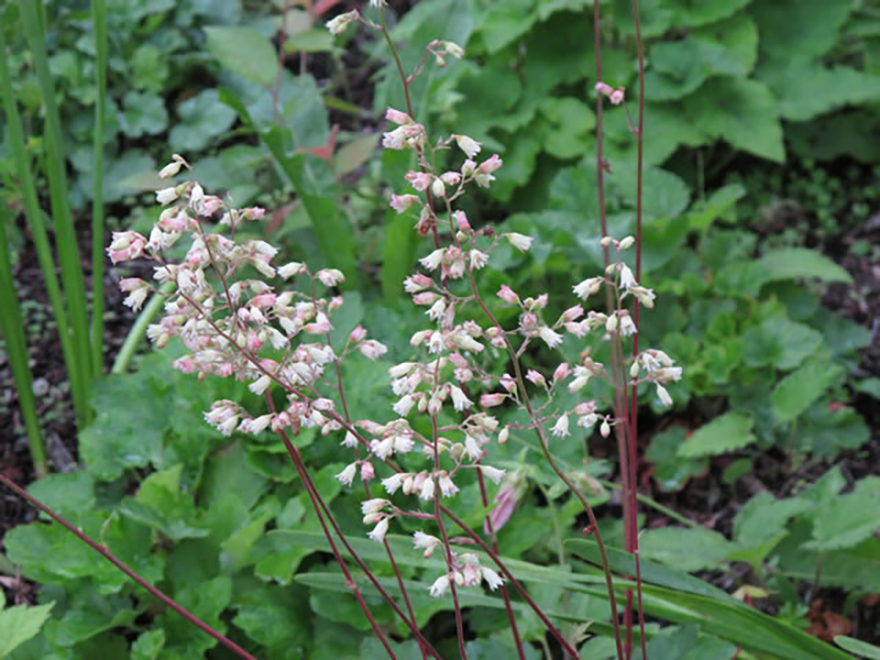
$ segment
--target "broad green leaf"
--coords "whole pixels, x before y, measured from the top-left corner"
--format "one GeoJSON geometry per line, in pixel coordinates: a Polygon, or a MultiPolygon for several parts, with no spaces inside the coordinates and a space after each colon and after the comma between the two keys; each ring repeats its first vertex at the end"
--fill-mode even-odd
{"type": "Polygon", "coordinates": [[[794,60],[809,60],[823,55],[834,46],[837,40],[838,31],[845,21],[854,5],[850,2],[827,2],[823,0],[773,0],[772,2],[758,1],[751,4],[749,11],[756,21],[761,39],[761,49],[773,58],[789,61],[794,60]]]}
{"type": "Polygon", "coordinates": [[[654,436],[644,458],[654,463],[654,478],[662,491],[674,492],[683,488],[690,478],[705,473],[708,468],[708,460],[704,459],[693,460],[683,459],[678,456],[678,450],[685,438],[686,429],[681,427],[675,427],[654,436]]]}
{"type": "Polygon", "coordinates": [[[129,138],[136,138],[146,135],[155,135],[165,130],[168,123],[168,115],[162,98],[155,94],[141,93],[134,91],[128,91],[123,100],[125,109],[120,118],[120,127],[129,138]]]}
{"type": "Polygon", "coordinates": [[[771,396],[774,414],[777,420],[781,422],[791,421],[810,407],[837,381],[843,370],[837,365],[826,362],[813,362],[803,366],[783,379],[776,387],[771,396]]]}
{"type": "MultiPolygon", "coordinates": [[[[221,615],[230,604],[232,596],[232,579],[226,575],[199,582],[198,586],[173,593],[175,600],[220,633],[225,633],[227,626],[221,615]]],[[[176,653],[182,658],[190,658],[203,657],[204,652],[218,644],[217,640],[202,631],[174,612],[169,612],[156,618],[166,632],[165,650],[176,653]]]]}
{"type": "Polygon", "coordinates": [[[826,457],[833,460],[842,450],[855,450],[864,445],[870,438],[871,433],[861,415],[850,407],[837,407],[833,409],[823,405],[816,405],[806,410],[797,422],[798,426],[795,440],[800,450],[820,457],[826,457]]]}
{"type": "Polygon", "coordinates": [[[334,36],[326,29],[322,27],[320,28],[297,33],[288,37],[284,44],[284,50],[286,53],[297,52],[304,52],[308,53],[317,52],[324,52],[333,50],[335,41],[334,36]]]}
{"type": "Polygon", "coordinates": [[[252,82],[268,87],[274,83],[279,67],[278,57],[273,44],[260,33],[252,28],[240,26],[213,26],[205,28],[207,49],[228,70],[252,82]]]}
{"type": "MultiPolygon", "coordinates": [[[[658,167],[644,167],[642,192],[643,213],[648,220],[675,218],[684,211],[690,200],[690,193],[688,187],[680,177],[658,167]]],[[[637,180],[637,169],[633,167],[620,167],[614,169],[611,176],[606,176],[606,182],[613,184],[615,191],[630,208],[636,208],[637,180]]]]}
{"type": "Polygon", "coordinates": [[[130,660],[159,660],[162,651],[165,643],[165,634],[163,629],[159,628],[142,633],[132,645],[130,660]]]}
{"type": "MultiPolygon", "coordinates": [[[[694,126],[682,110],[679,104],[653,102],[647,97],[646,102],[644,131],[645,139],[643,144],[645,164],[650,165],[660,165],[665,161],[682,145],[696,147],[706,142],[708,138],[694,126]]],[[[615,111],[604,114],[603,128],[608,158],[614,164],[635,163],[637,141],[630,128],[626,113],[615,111]]]]}
{"type": "Polygon", "coordinates": [[[807,511],[813,507],[807,501],[796,498],[792,498],[777,500],[768,492],[763,492],[751,498],[738,513],[734,521],[734,538],[736,542],[744,546],[756,546],[769,540],[785,528],[789,519],[807,511]]]}
{"type": "Polygon", "coordinates": [[[168,59],[156,45],[147,43],[141,45],[136,48],[131,58],[132,77],[131,82],[134,88],[161,95],[169,73],[168,59]]]}
{"type": "Polygon", "coordinates": [[[880,529],[880,497],[854,493],[837,497],[823,509],[814,519],[813,535],[814,540],[805,544],[806,548],[818,550],[836,550],[853,547],[870,537],[880,529]]]}
{"type": "Polygon", "coordinates": [[[169,139],[174,148],[182,152],[194,152],[202,150],[209,145],[212,140],[220,136],[230,128],[236,117],[235,111],[227,106],[219,102],[219,96],[216,89],[207,89],[181,103],[176,109],[181,121],[176,122],[171,130],[169,139]]]}
{"type": "MultiPolygon", "coordinates": [[[[728,56],[739,65],[744,75],[750,73],[756,64],[758,57],[758,32],[755,24],[748,14],[743,12],[735,15],[730,18],[697,29],[692,32],[692,37],[698,40],[716,44],[722,47],[728,56]]],[[[706,3],[707,7],[716,5],[714,3],[706,3]]]]}
{"type": "Polygon", "coordinates": [[[843,110],[826,116],[818,117],[814,121],[790,124],[786,130],[786,135],[795,153],[802,157],[828,161],[844,156],[851,157],[862,163],[873,163],[880,159],[880,142],[877,138],[880,133],[880,117],[866,107],[857,109],[843,110]]]}
{"type": "Polygon", "coordinates": [[[880,76],[867,74],[847,66],[826,67],[822,64],[787,60],[772,61],[759,69],[758,77],[771,88],[777,98],[780,114],[783,118],[793,121],[804,121],[847,105],[857,105],[877,100],[880,96],[880,76]],[[834,94],[826,93],[833,88],[834,94]]]}
{"type": "Polygon", "coordinates": [[[854,638],[842,635],[838,635],[834,637],[835,643],[842,648],[861,657],[871,660],[880,660],[880,647],[865,642],[854,638]]]}
{"type": "Polygon", "coordinates": [[[854,385],[854,389],[859,392],[866,394],[876,399],[880,399],[880,378],[874,377],[857,381],[854,385]]]}
{"type": "Polygon", "coordinates": [[[704,528],[680,528],[667,527],[655,529],[648,529],[640,535],[640,550],[643,557],[688,572],[717,567],[737,549],[736,545],[727,540],[720,533],[704,528]]]}
{"type": "Polygon", "coordinates": [[[816,278],[828,282],[835,282],[852,283],[852,278],[845,269],[817,251],[804,248],[778,248],[766,251],[759,261],[768,274],[764,282],[769,282],[803,277],[810,278],[816,278]]]}
{"type": "Polygon", "coordinates": [[[30,485],[27,490],[33,496],[75,524],[77,524],[80,516],[87,513],[95,504],[95,485],[94,480],[87,472],[81,471],[52,474],[30,485]]]}
{"type": "Polygon", "coordinates": [[[109,596],[104,596],[85,590],[74,593],[67,604],[67,608],[54,630],[54,641],[61,646],[69,647],[90,639],[104,632],[120,627],[129,627],[145,607],[144,605],[135,607],[131,597],[118,594],[109,596]]]}
{"type": "MultiPolygon", "coordinates": [[[[5,609],[0,609],[0,658],[6,657],[15,649],[30,639],[36,636],[49,616],[55,603],[50,603],[43,605],[33,606],[21,605],[5,609]]],[[[2,607],[2,598],[0,598],[0,607],[2,607]]]]}
{"type": "Polygon", "coordinates": [[[294,660],[305,656],[311,642],[312,632],[309,620],[309,610],[304,590],[294,587],[280,588],[262,584],[236,597],[233,606],[237,613],[231,622],[247,633],[248,637],[267,648],[267,657],[282,660],[294,660]]]}
{"type": "Polygon", "coordinates": [[[582,156],[587,150],[592,138],[589,132],[595,125],[595,118],[591,109],[582,102],[572,97],[548,98],[541,104],[541,112],[548,122],[538,123],[540,136],[545,151],[556,158],[569,159],[582,156]]]}
{"type": "Polygon", "coordinates": [[[752,366],[764,366],[771,365],[781,370],[786,371],[796,368],[808,357],[816,354],[823,343],[823,334],[807,325],[793,322],[785,315],[777,315],[756,326],[749,328],[743,335],[744,352],[743,357],[746,363],[752,366]]]}
{"type": "Polygon", "coordinates": [[[690,625],[683,628],[676,630],[670,635],[659,635],[653,638],[646,648],[648,657],[665,658],[674,658],[678,660],[729,660],[736,654],[737,649],[729,643],[715,638],[699,635],[699,626],[690,625]]]}
{"type": "Polygon", "coordinates": [[[715,0],[711,2],[694,2],[690,0],[669,0],[666,4],[672,14],[671,25],[678,27],[696,27],[722,20],[732,15],[752,1],[750,0],[715,0]]]}
{"type": "Polygon", "coordinates": [[[705,199],[697,201],[688,213],[689,229],[693,231],[704,231],[718,218],[724,216],[734,208],[737,202],[747,194],[744,187],[738,184],[729,184],[715,191],[705,199]]]}
{"type": "Polygon", "coordinates": [[[681,444],[678,453],[682,458],[691,458],[717,455],[741,449],[757,441],[753,431],[754,420],[747,414],[740,412],[728,412],[709,423],[701,427],[681,444]]]}
{"type": "Polygon", "coordinates": [[[684,104],[685,110],[698,129],[711,136],[725,140],[733,146],[763,158],[783,163],[785,156],[781,127],[775,101],[768,87],[757,81],[736,77],[723,76],[709,80],[695,93],[685,99],[684,104]]]}
{"type": "Polygon", "coordinates": [[[538,18],[538,14],[533,10],[537,0],[509,0],[508,2],[492,4],[490,10],[483,15],[479,29],[480,33],[489,53],[493,54],[520,37],[528,31],[538,18]]]}
{"type": "Polygon", "coordinates": [[[120,507],[120,511],[125,515],[146,525],[162,532],[173,540],[208,536],[208,531],[196,523],[196,511],[192,496],[181,490],[180,480],[182,465],[178,464],[173,468],[152,474],[143,481],[134,498],[125,498],[120,507]]]}

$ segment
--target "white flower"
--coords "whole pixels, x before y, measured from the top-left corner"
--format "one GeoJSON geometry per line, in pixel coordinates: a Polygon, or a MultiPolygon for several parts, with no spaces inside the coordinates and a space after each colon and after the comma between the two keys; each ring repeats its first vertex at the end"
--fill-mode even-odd
{"type": "Polygon", "coordinates": [[[570,435],[569,428],[569,419],[567,415],[562,415],[557,421],[552,430],[552,434],[557,437],[566,437],[570,435]]]}
{"type": "Polygon", "coordinates": [[[249,390],[255,394],[261,395],[267,390],[273,380],[267,375],[263,375],[255,381],[248,386],[249,390]]]}
{"type": "Polygon", "coordinates": [[[550,349],[555,348],[561,344],[564,337],[547,326],[543,326],[539,331],[540,338],[547,344],[550,349]]]}
{"type": "Polygon", "coordinates": [[[382,511],[390,502],[388,500],[380,498],[375,498],[362,502],[361,506],[363,515],[368,515],[382,511]]]}
{"type": "Polygon", "coordinates": [[[673,402],[671,397],[665,387],[659,384],[656,384],[657,394],[662,404],[667,407],[671,406],[673,402]]]}
{"type": "Polygon", "coordinates": [[[343,33],[350,22],[357,20],[359,16],[358,10],[353,10],[353,11],[342,14],[327,22],[326,26],[330,33],[334,35],[343,33]]]}
{"type": "Polygon", "coordinates": [[[435,489],[435,485],[433,477],[429,476],[424,482],[422,486],[421,490],[419,494],[419,498],[423,500],[429,500],[434,497],[435,489]]]}
{"type": "Polygon", "coordinates": [[[523,252],[528,251],[533,240],[533,238],[514,232],[504,234],[504,236],[514,247],[523,252]]]}
{"type": "Polygon", "coordinates": [[[506,474],[505,470],[501,470],[487,465],[481,465],[479,467],[485,476],[491,480],[496,484],[500,483],[501,480],[504,476],[506,474]]]}
{"type": "Polygon", "coordinates": [[[474,158],[481,150],[482,143],[478,142],[467,136],[463,135],[452,135],[458,146],[466,155],[470,159],[474,158]]]}
{"type": "Polygon", "coordinates": [[[405,479],[411,476],[407,473],[397,473],[387,478],[382,480],[382,484],[388,494],[394,494],[400,487],[405,479]]]}
{"type": "Polygon", "coordinates": [[[374,528],[368,535],[371,539],[379,543],[383,542],[388,529],[389,523],[388,518],[384,518],[378,522],[374,528]]]}
{"type": "Polygon", "coordinates": [[[483,452],[480,446],[474,438],[470,435],[466,435],[465,444],[465,451],[472,460],[475,461],[482,457],[483,452]]]}
{"type": "Polygon", "coordinates": [[[460,491],[459,489],[454,483],[449,475],[444,470],[439,479],[439,485],[443,497],[451,497],[460,491]]]}
{"type": "Polygon", "coordinates": [[[239,430],[244,433],[259,434],[267,428],[271,422],[274,416],[273,414],[267,414],[256,418],[242,421],[239,430]]]}
{"type": "Polygon", "coordinates": [[[434,551],[441,543],[440,539],[417,530],[413,536],[414,548],[419,549],[424,549],[423,557],[428,558],[432,555],[434,551]]]}
{"type": "Polygon", "coordinates": [[[620,317],[620,332],[622,336],[630,336],[637,333],[637,329],[630,315],[626,314],[620,317]]]}
{"type": "Polygon", "coordinates": [[[358,441],[355,435],[349,431],[346,431],[345,437],[341,444],[348,448],[353,448],[358,445],[358,441]]]}
{"type": "Polygon", "coordinates": [[[494,591],[503,585],[503,581],[499,575],[494,570],[483,567],[482,570],[482,576],[490,590],[494,591]]]}
{"type": "Polygon", "coordinates": [[[622,263],[620,273],[620,286],[625,289],[628,289],[632,287],[637,286],[637,283],[632,272],[630,268],[622,263]]]}
{"type": "Polygon", "coordinates": [[[169,178],[177,175],[181,168],[183,162],[175,160],[165,166],[160,170],[159,175],[160,178],[169,178]]]}
{"type": "Polygon", "coordinates": [[[476,249],[471,249],[468,253],[469,264],[472,270],[477,270],[481,269],[487,265],[489,261],[488,255],[476,249]]]}
{"type": "Polygon", "coordinates": [[[573,291],[580,299],[587,299],[590,295],[596,295],[605,279],[598,277],[590,278],[583,281],[573,287],[573,291]]]}
{"type": "Polygon", "coordinates": [[[436,580],[430,587],[430,595],[435,598],[441,597],[448,589],[450,582],[448,575],[443,575],[436,580]]]}
{"type": "Polygon", "coordinates": [[[303,264],[296,262],[291,262],[283,266],[278,269],[278,273],[282,278],[286,280],[293,276],[298,275],[303,269],[303,264]]]}
{"type": "Polygon", "coordinates": [[[460,412],[469,408],[472,406],[472,402],[464,393],[462,389],[454,385],[450,385],[450,392],[453,402],[455,410],[460,412]]]}
{"type": "Polygon", "coordinates": [[[343,471],[335,476],[342,484],[348,486],[352,483],[357,471],[357,463],[352,463],[346,467],[343,471]]]}
{"type": "Polygon", "coordinates": [[[373,440],[370,444],[371,451],[381,460],[385,460],[390,455],[393,450],[393,445],[394,441],[393,437],[383,439],[383,441],[373,440]]]}
{"type": "Polygon", "coordinates": [[[415,400],[411,395],[407,394],[400,399],[398,401],[393,407],[394,412],[401,417],[406,417],[415,404],[415,400]]]}
{"type": "Polygon", "coordinates": [[[178,197],[177,189],[174,187],[170,187],[156,191],[156,197],[158,204],[166,205],[176,200],[178,197]]]}
{"type": "Polygon", "coordinates": [[[432,271],[437,269],[441,263],[446,249],[441,248],[435,250],[425,257],[420,259],[420,263],[428,270],[432,271]]]}

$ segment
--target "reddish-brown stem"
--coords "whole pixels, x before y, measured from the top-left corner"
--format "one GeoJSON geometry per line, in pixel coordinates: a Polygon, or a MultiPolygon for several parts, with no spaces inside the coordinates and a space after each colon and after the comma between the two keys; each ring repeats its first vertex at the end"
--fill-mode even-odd
{"type": "MultiPolygon", "coordinates": [[[[638,0],[632,0],[632,7],[637,47],[639,87],[637,145],[637,154],[636,251],[635,276],[637,281],[641,283],[643,179],[644,161],[645,79],[644,57],[638,5],[638,0]]],[[[632,387],[630,422],[630,462],[632,521],[632,550],[639,576],[639,544],[636,517],[637,510],[636,487],[637,473],[636,469],[638,428],[638,414],[637,385],[632,387]]],[[[647,660],[641,580],[637,578],[636,585],[638,596],[638,610],[641,648],[643,660],[647,660]]],[[[633,322],[638,330],[640,306],[636,297],[633,309],[633,322]]],[[[638,332],[633,337],[632,353],[634,357],[638,355],[638,332]]]]}
{"type": "Polygon", "coordinates": [[[434,494],[435,514],[435,521],[439,528],[445,552],[445,556],[450,577],[449,583],[453,600],[459,648],[462,660],[467,660],[462,617],[455,580],[450,578],[454,570],[452,552],[442,518],[440,501],[441,493],[439,482],[440,463],[439,458],[439,439],[436,416],[431,415],[434,456],[434,473],[433,478],[435,482],[434,494]]]}
{"type": "Polygon", "coordinates": [[[54,521],[62,526],[92,548],[147,591],[201,630],[214,638],[240,657],[249,660],[256,660],[256,658],[193,614],[141,577],[106,548],[95,541],[45,504],[35,498],[0,472],[0,481],[33,506],[50,516],[54,521]]]}
{"type": "MultiPolygon", "coordinates": [[[[525,660],[525,653],[523,648],[507,588],[505,584],[502,584],[501,589],[506,611],[517,650],[518,656],[521,660],[525,660]]],[[[488,507],[488,500],[484,477],[481,469],[476,469],[483,507],[488,507]]],[[[497,539],[490,513],[486,515],[486,522],[489,532],[493,551],[497,554],[498,550],[497,539]]]]}

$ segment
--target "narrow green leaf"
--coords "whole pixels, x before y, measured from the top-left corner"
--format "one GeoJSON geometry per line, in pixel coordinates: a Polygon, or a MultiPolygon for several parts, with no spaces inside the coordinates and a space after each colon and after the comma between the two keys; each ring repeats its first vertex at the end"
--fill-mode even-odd
{"type": "Polygon", "coordinates": [[[851,637],[841,635],[837,635],[834,639],[835,643],[842,648],[850,652],[871,660],[880,660],[880,647],[862,641],[851,637]]]}
{"type": "Polygon", "coordinates": [[[779,422],[787,422],[792,420],[812,406],[838,378],[844,372],[840,366],[827,362],[814,362],[805,365],[796,370],[781,381],[774,390],[771,396],[774,416],[779,422]]]}

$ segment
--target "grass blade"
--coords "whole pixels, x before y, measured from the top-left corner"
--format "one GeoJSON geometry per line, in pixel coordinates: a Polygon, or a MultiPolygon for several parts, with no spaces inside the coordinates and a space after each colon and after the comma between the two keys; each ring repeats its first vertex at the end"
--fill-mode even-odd
{"type": "Polygon", "coordinates": [[[92,333],[92,373],[97,375],[102,373],[103,366],[104,303],[105,225],[103,190],[103,181],[104,119],[106,103],[108,49],[106,0],[92,0],[91,4],[96,53],[96,79],[97,93],[94,132],[94,154],[93,163],[94,185],[92,213],[92,275],[93,301],[91,329],[92,333]]]}
{"type": "Polygon", "coordinates": [[[21,312],[14,284],[14,279],[10,262],[6,234],[9,212],[4,204],[0,204],[0,307],[4,311],[0,316],[0,327],[6,342],[6,351],[18,394],[21,411],[28,436],[31,456],[35,472],[38,478],[45,476],[48,472],[43,441],[37,418],[35,401],[32,384],[33,380],[28,361],[28,353],[21,312]]]}
{"type": "MultiPolygon", "coordinates": [[[[53,222],[55,231],[58,260],[61,268],[61,275],[69,316],[69,328],[73,349],[73,363],[67,363],[71,383],[76,382],[87,402],[92,368],[84,279],[69,200],[63,140],[53,81],[49,68],[44,32],[40,16],[41,4],[28,0],[20,0],[19,5],[27,41],[29,45],[43,98],[45,114],[45,139],[47,155],[46,165],[48,174],[53,222]]],[[[78,421],[81,427],[88,423],[90,412],[87,406],[78,412],[78,421]]]]}
{"type": "Polygon", "coordinates": [[[72,396],[78,419],[84,419],[87,413],[88,403],[87,393],[79,386],[79,380],[75,378],[77,366],[68,326],[66,307],[56,273],[54,260],[48,238],[42,212],[39,206],[35,185],[28,160],[21,120],[13,93],[7,59],[5,37],[0,29],[0,93],[6,118],[6,123],[14,161],[23,195],[25,213],[34,243],[37,256],[44,278],[47,291],[57,326],[61,345],[71,384],[72,396]]]}

